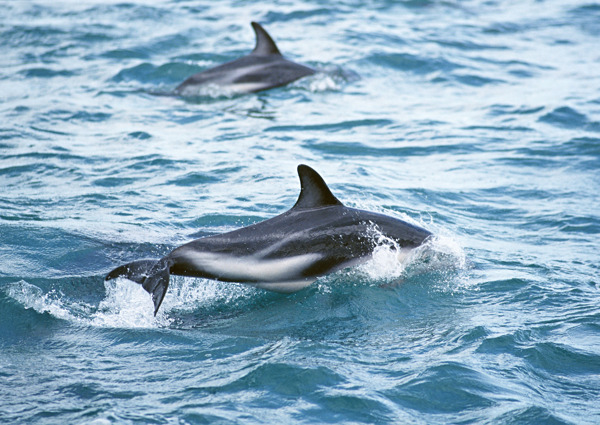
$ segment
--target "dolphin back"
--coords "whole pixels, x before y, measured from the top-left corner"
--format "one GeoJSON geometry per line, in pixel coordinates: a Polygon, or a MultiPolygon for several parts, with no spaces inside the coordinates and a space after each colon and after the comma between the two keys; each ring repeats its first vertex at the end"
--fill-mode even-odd
{"type": "Polygon", "coordinates": [[[220,87],[233,93],[250,93],[282,86],[303,77],[314,74],[315,70],[303,65],[285,59],[282,55],[272,38],[260,24],[253,22],[251,24],[256,36],[256,45],[250,54],[237,59],[197,73],[189,77],[174,89],[175,94],[186,96],[193,96],[202,95],[202,86],[212,85],[220,87]]]}
{"type": "Polygon", "coordinates": [[[170,262],[167,257],[157,260],[140,260],[120,266],[113,270],[106,276],[105,280],[110,280],[119,277],[124,277],[141,285],[147,292],[151,294],[154,305],[154,314],[155,317],[168,288],[170,277],[170,262]]]}

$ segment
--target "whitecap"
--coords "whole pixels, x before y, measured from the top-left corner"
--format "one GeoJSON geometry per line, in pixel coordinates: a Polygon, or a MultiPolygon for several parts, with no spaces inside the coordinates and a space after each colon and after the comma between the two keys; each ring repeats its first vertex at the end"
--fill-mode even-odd
{"type": "Polygon", "coordinates": [[[57,318],[72,321],[78,320],[64,305],[59,295],[54,291],[44,294],[41,288],[22,280],[6,285],[5,294],[19,303],[26,309],[32,309],[41,314],[48,313],[57,318]]]}

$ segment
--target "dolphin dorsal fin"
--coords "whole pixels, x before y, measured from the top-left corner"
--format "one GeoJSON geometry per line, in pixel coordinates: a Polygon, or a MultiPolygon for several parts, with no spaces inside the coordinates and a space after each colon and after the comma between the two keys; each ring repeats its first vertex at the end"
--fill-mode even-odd
{"type": "Polygon", "coordinates": [[[271,37],[264,29],[261,25],[256,22],[250,22],[255,32],[256,38],[256,45],[251,54],[262,56],[276,54],[281,55],[275,43],[271,37]]]}
{"type": "Polygon", "coordinates": [[[306,165],[301,164],[297,167],[301,185],[301,190],[297,201],[293,208],[314,208],[337,205],[343,205],[332,193],[323,179],[315,170],[306,165]]]}

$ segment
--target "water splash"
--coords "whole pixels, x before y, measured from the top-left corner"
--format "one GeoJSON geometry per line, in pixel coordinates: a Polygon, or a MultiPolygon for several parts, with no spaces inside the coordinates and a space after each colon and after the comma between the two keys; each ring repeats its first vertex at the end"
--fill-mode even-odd
{"type": "MultiPolygon", "coordinates": [[[[396,284],[410,278],[431,273],[447,275],[466,270],[468,264],[465,252],[455,239],[446,235],[438,235],[431,237],[420,246],[410,250],[402,247],[394,240],[385,235],[374,225],[370,230],[370,236],[376,245],[370,260],[356,268],[356,272],[372,283],[381,284],[396,284]]],[[[445,277],[443,281],[450,281],[445,277]]]]}
{"type": "Polygon", "coordinates": [[[314,93],[337,91],[340,91],[343,87],[349,83],[354,82],[361,78],[353,71],[347,70],[337,66],[328,66],[315,74],[295,82],[293,85],[304,88],[314,93]]]}
{"type": "Polygon", "coordinates": [[[22,280],[21,281],[13,283],[7,285],[5,292],[8,296],[22,305],[26,309],[32,309],[41,314],[48,313],[57,318],[72,321],[79,320],[71,313],[69,309],[65,307],[58,294],[54,291],[44,294],[41,288],[22,280]]]}
{"type": "Polygon", "coordinates": [[[5,290],[6,295],[20,304],[26,309],[32,309],[41,314],[49,314],[55,318],[86,326],[124,328],[152,328],[169,326],[170,321],[163,313],[153,317],[153,307],[151,298],[140,285],[125,279],[117,279],[113,281],[105,282],[106,292],[106,298],[96,307],[80,301],[75,301],[56,291],[45,292],[39,287],[24,281],[8,284],[5,290]]]}
{"type": "Polygon", "coordinates": [[[247,299],[259,291],[251,287],[241,284],[215,281],[207,279],[176,276],[171,276],[171,283],[161,309],[164,309],[165,313],[178,312],[192,312],[200,309],[204,309],[219,305],[235,305],[241,301],[247,299]]]}
{"type": "Polygon", "coordinates": [[[161,310],[156,317],[153,315],[154,309],[153,303],[151,298],[141,285],[123,278],[120,278],[105,282],[106,294],[106,298],[100,302],[98,309],[92,316],[89,322],[91,326],[106,327],[131,328],[148,328],[169,326],[170,321],[161,310]]]}

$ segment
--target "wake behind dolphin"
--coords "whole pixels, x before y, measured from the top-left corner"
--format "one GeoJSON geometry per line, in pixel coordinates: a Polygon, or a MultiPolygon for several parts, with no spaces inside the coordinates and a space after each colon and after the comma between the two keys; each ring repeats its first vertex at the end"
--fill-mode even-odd
{"type": "Polygon", "coordinates": [[[285,293],[295,292],[308,286],[320,276],[367,261],[378,244],[372,234],[374,229],[382,236],[391,240],[403,250],[409,250],[422,244],[432,234],[425,229],[385,215],[346,207],[334,196],[320,175],[307,165],[299,165],[298,170],[301,186],[299,198],[293,207],[285,213],[262,222],[222,234],[200,238],[177,248],[161,259],[136,261],[116,268],[106,276],[106,281],[121,276],[140,284],[152,295],[155,316],[169,286],[170,274],[207,278],[223,281],[246,283],[265,289],[285,293]]]}
{"type": "Polygon", "coordinates": [[[235,93],[246,93],[255,92],[285,85],[302,77],[314,74],[314,69],[295,63],[284,58],[270,36],[261,25],[255,22],[250,22],[256,34],[256,45],[251,53],[238,59],[198,73],[188,78],[175,89],[175,93],[184,96],[196,96],[202,93],[203,88],[213,85],[235,93]]]}

